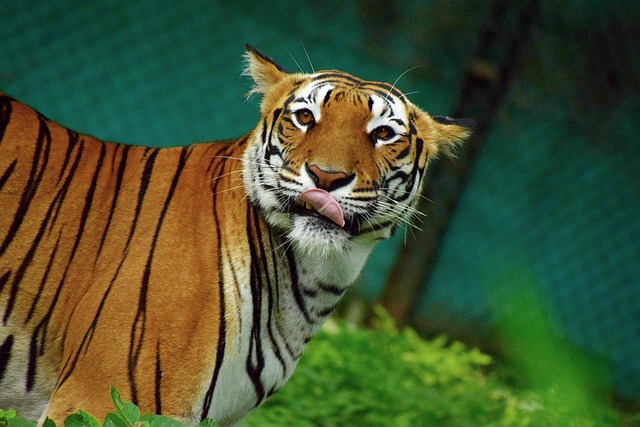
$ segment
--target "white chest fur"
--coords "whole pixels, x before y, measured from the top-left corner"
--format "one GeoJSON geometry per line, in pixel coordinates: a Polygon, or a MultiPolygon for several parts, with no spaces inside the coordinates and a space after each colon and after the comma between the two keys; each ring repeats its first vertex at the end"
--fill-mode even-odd
{"type": "Polygon", "coordinates": [[[226,309],[227,327],[225,345],[225,358],[221,366],[208,416],[218,420],[223,425],[231,425],[281,387],[291,375],[306,345],[341,298],[349,285],[355,280],[375,243],[371,240],[353,241],[352,250],[339,254],[329,253],[322,257],[304,252],[290,246],[285,250],[286,245],[274,249],[269,259],[279,260],[276,264],[260,265],[260,276],[255,269],[257,260],[247,256],[240,271],[229,264],[225,265],[225,274],[234,274],[237,289],[225,289],[228,303],[226,309]]]}

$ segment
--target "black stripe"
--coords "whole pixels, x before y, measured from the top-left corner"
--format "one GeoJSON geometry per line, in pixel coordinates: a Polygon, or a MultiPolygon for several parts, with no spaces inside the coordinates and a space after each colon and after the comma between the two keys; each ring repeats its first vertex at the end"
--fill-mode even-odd
{"type": "Polygon", "coordinates": [[[106,148],[104,143],[101,143],[101,148],[99,158],[95,169],[93,175],[89,189],[85,198],[85,202],[81,217],[80,223],[76,234],[76,238],[69,260],[70,264],[74,258],[88,220],[87,219],[90,213],[97,183],[103,164],[104,159],[106,152],[106,148]]]}
{"type": "MultiPolygon", "coordinates": [[[[128,368],[128,375],[131,392],[131,402],[138,405],[138,397],[135,373],[144,338],[146,326],[146,299],[150,270],[150,266],[163,215],[162,214],[157,225],[153,240],[149,257],[148,257],[141,285],[137,312],[131,327],[128,368]]],[[[146,148],[145,154],[150,153],[147,158],[141,180],[136,211],[135,221],[136,221],[142,208],[143,201],[150,182],[153,171],[153,166],[156,158],[159,152],[159,149],[146,148]]],[[[163,212],[167,206],[166,200],[163,212]]],[[[173,190],[173,182],[171,187],[173,190]]]]}
{"type": "Polygon", "coordinates": [[[320,318],[324,318],[328,316],[332,313],[335,308],[336,305],[334,304],[330,305],[332,306],[327,307],[316,312],[316,313],[320,318]]]}
{"type": "Polygon", "coordinates": [[[270,265],[273,269],[274,281],[274,287],[276,300],[276,304],[280,303],[279,302],[280,291],[279,272],[278,270],[279,266],[279,257],[275,248],[280,247],[281,243],[278,238],[272,235],[270,230],[268,235],[269,239],[269,247],[272,248],[269,252],[271,255],[270,265]]]}
{"type": "Polygon", "coordinates": [[[38,140],[46,141],[45,150],[43,155],[42,164],[39,169],[38,175],[37,175],[33,186],[29,189],[30,193],[30,199],[32,199],[45,172],[47,167],[49,156],[52,139],[51,138],[51,134],[47,124],[47,119],[43,116],[39,114],[38,118],[40,126],[39,127],[39,131],[38,140]]]}
{"type": "Polygon", "coordinates": [[[10,121],[12,111],[11,98],[4,96],[0,96],[0,144],[2,144],[6,130],[10,121]]]}
{"type": "Polygon", "coordinates": [[[8,281],[11,274],[11,270],[7,271],[0,277],[0,294],[1,294],[4,288],[4,287],[8,281]]]}
{"type": "Polygon", "coordinates": [[[0,247],[0,256],[4,253],[15,236],[20,227],[27,212],[30,203],[35,194],[36,190],[39,185],[48,162],[51,140],[50,132],[43,118],[40,115],[38,118],[40,123],[39,132],[36,142],[29,178],[22,193],[19,203],[17,211],[13,217],[13,221],[0,247]],[[41,156],[43,157],[41,166],[39,166],[41,162],[41,156]]]}
{"type": "Polygon", "coordinates": [[[309,298],[313,298],[317,297],[318,293],[317,290],[303,286],[301,286],[302,291],[304,296],[305,296],[309,298]]]}
{"type": "MultiPolygon", "coordinates": [[[[122,147],[122,156],[120,160],[116,180],[116,182],[107,220],[100,242],[96,256],[94,260],[94,266],[96,265],[104,246],[109,229],[116,209],[124,174],[126,167],[130,146],[119,146],[122,147]]],[[[112,166],[113,168],[113,161],[112,166]]]]}
{"type": "Polygon", "coordinates": [[[347,288],[341,288],[334,285],[322,283],[323,282],[318,282],[317,286],[321,291],[326,292],[332,294],[336,296],[341,296],[346,292],[347,288]]]}
{"type": "Polygon", "coordinates": [[[330,99],[331,95],[333,91],[333,89],[330,89],[325,95],[324,99],[323,100],[323,105],[325,105],[330,99]]]}
{"type": "Polygon", "coordinates": [[[62,234],[62,230],[60,230],[59,234],[49,260],[43,276],[40,282],[39,288],[37,292],[36,292],[29,311],[24,321],[25,326],[29,322],[33,315],[35,311],[36,306],[39,301],[45,286],[57,252],[61,238],[62,234]]]}
{"type": "MultiPolygon", "coordinates": [[[[292,179],[282,175],[278,177],[282,182],[284,182],[299,185],[301,184],[295,179],[292,179]]],[[[286,168],[289,170],[291,169],[286,168]]]]}
{"type": "Polygon", "coordinates": [[[389,93],[400,99],[404,103],[406,103],[406,99],[405,95],[398,90],[393,86],[387,83],[381,82],[367,82],[364,86],[364,90],[370,90],[387,99],[389,93]]]}
{"type": "Polygon", "coordinates": [[[277,388],[275,386],[271,388],[267,393],[266,397],[269,398],[279,389],[277,388]]]}
{"type": "Polygon", "coordinates": [[[407,147],[406,147],[399,153],[398,154],[395,159],[397,160],[401,160],[408,156],[410,152],[411,146],[412,145],[407,145],[407,147]]]}
{"type": "Polygon", "coordinates": [[[155,414],[162,414],[161,385],[163,373],[161,365],[160,350],[160,343],[161,342],[157,341],[156,346],[156,357],[155,380],[155,403],[156,407],[155,410],[155,414]]]}
{"type": "Polygon", "coordinates": [[[257,405],[265,398],[265,390],[260,378],[265,365],[264,357],[261,340],[261,330],[262,324],[261,320],[262,310],[262,291],[264,288],[262,273],[262,266],[259,260],[256,245],[262,245],[262,237],[260,233],[259,216],[258,209],[247,203],[246,223],[247,237],[249,242],[250,260],[250,288],[252,296],[252,323],[249,349],[246,359],[246,370],[253,384],[257,397],[257,405]]]}
{"type": "Polygon", "coordinates": [[[286,254],[289,265],[291,284],[292,290],[294,295],[294,299],[304,318],[307,323],[314,323],[312,320],[305,302],[303,297],[301,293],[298,274],[294,255],[291,249],[291,245],[288,245],[285,249],[285,254],[286,254]]]}
{"type": "Polygon", "coordinates": [[[388,176],[385,180],[385,187],[387,190],[387,195],[393,199],[397,202],[403,202],[408,199],[412,194],[404,189],[403,184],[409,183],[409,174],[401,170],[399,170],[388,176]],[[392,182],[398,180],[398,184],[392,190],[392,182]]]}
{"type": "MultiPolygon", "coordinates": [[[[206,393],[201,414],[201,421],[206,418],[211,406],[215,389],[224,358],[224,354],[226,346],[226,311],[224,289],[223,258],[222,238],[218,217],[216,213],[218,209],[217,199],[218,193],[218,186],[222,180],[216,179],[212,187],[212,210],[214,214],[214,219],[216,227],[217,251],[218,256],[217,260],[218,264],[218,294],[220,307],[219,324],[219,332],[217,345],[215,366],[209,386],[206,393]]],[[[224,171],[227,160],[226,156],[216,163],[218,172],[224,171]]],[[[213,176],[222,174],[218,173],[213,176]]]]}
{"type": "Polygon", "coordinates": [[[281,157],[281,153],[280,149],[272,144],[273,139],[273,134],[274,128],[277,123],[278,118],[282,112],[281,108],[274,110],[272,122],[268,132],[266,149],[265,150],[264,158],[267,163],[269,163],[269,157],[275,154],[281,157]]]}
{"type": "Polygon", "coordinates": [[[265,117],[262,122],[261,135],[261,140],[263,145],[266,145],[267,141],[267,120],[265,117]]]}
{"type": "MultiPolygon", "coordinates": [[[[420,138],[416,138],[416,154],[414,160],[413,166],[409,176],[406,181],[407,184],[410,184],[409,188],[413,187],[414,182],[418,179],[420,179],[424,168],[420,168],[420,159],[422,155],[424,148],[424,141],[420,138]]],[[[403,197],[396,199],[399,201],[403,201],[407,199],[412,196],[411,191],[406,191],[403,197]]]]}
{"type": "Polygon", "coordinates": [[[289,95],[282,104],[283,108],[287,110],[288,111],[290,111],[288,107],[292,102],[297,101],[299,101],[295,99],[295,94],[296,90],[299,85],[296,85],[289,93],[289,95]]]}
{"type": "Polygon", "coordinates": [[[274,324],[285,344],[288,352],[290,347],[286,341],[285,336],[279,328],[277,322],[272,323],[271,319],[272,317],[273,307],[278,307],[280,303],[280,289],[278,265],[279,265],[277,252],[275,248],[281,246],[277,241],[274,245],[274,237],[269,231],[269,243],[271,258],[270,260],[265,260],[273,269],[273,280],[272,285],[269,290],[269,310],[268,332],[273,346],[276,350],[276,355],[282,366],[283,371],[283,375],[286,375],[287,367],[281,354],[281,350],[276,341],[273,331],[274,324]]]}
{"type": "MultiPolygon", "coordinates": [[[[271,342],[271,346],[274,351],[276,357],[281,365],[283,372],[286,370],[286,365],[279,346],[274,335],[272,318],[274,310],[275,301],[277,294],[277,273],[273,271],[273,283],[269,268],[274,266],[267,257],[265,245],[260,245],[260,259],[262,266],[262,270],[265,276],[268,293],[268,305],[267,310],[268,314],[267,323],[267,332],[271,342]]],[[[270,234],[267,235],[269,242],[269,252],[273,255],[273,248],[270,234]]],[[[256,224],[256,229],[260,231],[259,224],[256,224]]],[[[256,215],[256,220],[258,219],[256,215]]]]}
{"type": "Polygon", "coordinates": [[[13,172],[17,163],[17,159],[14,159],[13,161],[5,171],[0,178],[0,190],[1,190],[6,182],[13,172]]]}
{"type": "Polygon", "coordinates": [[[288,116],[284,116],[278,126],[278,131],[281,136],[284,132],[284,128],[282,123],[288,123],[292,125],[292,126],[296,126],[294,121],[288,116]]]}
{"type": "MultiPolygon", "coordinates": [[[[67,165],[70,159],[71,153],[73,150],[79,139],[79,134],[71,130],[67,130],[68,136],[68,143],[64,161],[61,165],[67,165]]],[[[66,167],[61,167],[56,185],[59,184],[66,169],[66,167]]]]}
{"type": "Polygon", "coordinates": [[[35,383],[37,362],[38,350],[37,340],[37,336],[38,335],[34,334],[31,339],[29,350],[28,363],[27,370],[26,383],[25,387],[27,392],[31,391],[33,388],[35,383]]]}
{"type": "Polygon", "coordinates": [[[321,84],[322,83],[331,83],[335,82],[342,83],[347,82],[358,85],[364,83],[364,81],[351,75],[344,73],[332,71],[327,72],[318,74],[315,78],[316,81],[322,80],[321,84]]]}
{"type": "Polygon", "coordinates": [[[0,383],[2,382],[4,375],[11,357],[11,352],[14,340],[13,335],[9,335],[0,347],[0,383]]]}

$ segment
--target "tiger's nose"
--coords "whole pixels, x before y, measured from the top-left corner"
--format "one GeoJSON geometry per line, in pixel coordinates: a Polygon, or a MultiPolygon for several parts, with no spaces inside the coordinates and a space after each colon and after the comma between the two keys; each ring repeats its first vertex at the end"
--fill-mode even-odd
{"type": "Polygon", "coordinates": [[[344,172],[340,171],[325,170],[316,165],[308,165],[307,163],[306,168],[309,175],[314,182],[317,188],[323,189],[327,191],[331,191],[347,185],[352,182],[355,176],[355,173],[348,175],[344,172]]]}

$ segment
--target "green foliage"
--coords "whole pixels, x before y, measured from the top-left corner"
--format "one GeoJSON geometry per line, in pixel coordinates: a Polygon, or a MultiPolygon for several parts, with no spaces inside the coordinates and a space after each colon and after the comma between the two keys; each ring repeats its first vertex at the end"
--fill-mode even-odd
{"type": "Polygon", "coordinates": [[[1,410],[0,408],[0,427],[4,427],[8,426],[10,420],[16,417],[16,412],[13,410],[1,410]]]}
{"type": "MultiPolygon", "coordinates": [[[[116,389],[112,386],[111,391],[111,396],[115,411],[106,415],[103,424],[92,416],[81,410],[67,417],[64,422],[64,427],[173,427],[186,427],[183,423],[168,417],[160,415],[150,414],[141,415],[140,409],[134,404],[130,402],[124,402],[116,389]]],[[[4,411],[0,410],[0,427],[34,427],[35,423],[16,416],[15,411],[4,411]],[[16,418],[19,423],[13,423],[16,418]],[[8,422],[3,424],[3,420],[8,422]]],[[[206,419],[195,427],[216,427],[218,424],[211,419],[206,419]]],[[[43,427],[56,427],[56,425],[52,420],[47,418],[43,427]]]]}
{"type": "Polygon", "coordinates": [[[16,414],[16,411],[12,410],[4,410],[0,409],[0,427],[8,427],[6,426],[15,427],[34,427],[35,423],[31,421],[16,414]]]}
{"type": "MultiPolygon", "coordinates": [[[[122,402],[120,395],[114,387],[112,387],[111,392],[112,401],[116,410],[105,417],[104,424],[105,427],[134,427],[140,418],[140,411],[137,406],[129,402],[122,402]]],[[[65,426],[66,427],[73,427],[71,426],[65,426]]]]}
{"type": "Polygon", "coordinates": [[[575,401],[564,402],[563,389],[554,385],[544,389],[520,390],[505,383],[501,372],[486,372],[494,367],[490,356],[443,337],[427,340],[422,339],[411,329],[398,330],[384,313],[378,311],[379,321],[373,330],[355,328],[341,322],[330,322],[310,343],[291,381],[262,407],[250,415],[241,423],[241,427],[270,425],[321,426],[509,426],[620,425],[621,416],[611,409],[601,407],[597,414],[590,408],[583,408],[582,414],[573,410],[575,401]]]}
{"type": "Polygon", "coordinates": [[[65,419],[64,424],[65,427],[100,427],[101,424],[92,416],[81,410],[77,413],[69,416],[65,419]]]}
{"type": "Polygon", "coordinates": [[[515,381],[523,388],[534,394],[544,411],[531,418],[534,426],[543,422],[549,425],[578,426],[604,426],[620,424],[620,415],[611,409],[609,400],[612,393],[605,363],[570,346],[556,332],[540,296],[534,291],[540,288],[526,268],[517,266],[507,270],[495,279],[494,289],[509,289],[508,294],[493,292],[493,310],[496,317],[498,335],[504,346],[504,365],[509,368],[515,381]]]}

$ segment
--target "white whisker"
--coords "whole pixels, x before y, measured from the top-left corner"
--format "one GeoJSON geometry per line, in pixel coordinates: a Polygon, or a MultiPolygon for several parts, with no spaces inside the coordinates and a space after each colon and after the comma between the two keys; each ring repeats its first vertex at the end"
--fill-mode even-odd
{"type": "Polygon", "coordinates": [[[228,188],[221,190],[216,191],[216,194],[221,194],[232,191],[240,189],[244,189],[244,185],[239,185],[237,186],[228,188]]]}
{"type": "Polygon", "coordinates": [[[427,215],[415,207],[395,200],[383,194],[379,195],[389,201],[379,200],[378,203],[382,206],[388,207],[396,212],[403,212],[405,211],[412,215],[423,216],[421,217],[426,217],[427,215]]]}
{"type": "Polygon", "coordinates": [[[288,53],[302,74],[306,73],[305,71],[298,62],[289,50],[287,50],[288,53]]]}
{"type": "Polygon", "coordinates": [[[228,159],[237,160],[243,163],[245,163],[262,166],[265,167],[271,167],[270,163],[262,162],[251,161],[241,157],[229,156],[213,156],[210,158],[217,158],[228,159]]]}
{"type": "Polygon", "coordinates": [[[385,101],[388,100],[389,95],[390,95],[392,90],[396,87],[396,85],[401,78],[406,74],[411,71],[419,67],[419,65],[416,65],[403,72],[394,82],[388,92],[385,98],[385,101]]]}
{"type": "Polygon", "coordinates": [[[414,91],[410,92],[404,93],[405,97],[409,97],[407,96],[417,94],[420,92],[418,91],[414,91]]]}
{"type": "Polygon", "coordinates": [[[244,171],[240,170],[235,170],[221,175],[215,176],[209,179],[209,181],[213,181],[230,175],[235,174],[240,174],[244,171]]]}
{"type": "Polygon", "coordinates": [[[232,211],[234,215],[236,211],[240,206],[248,197],[248,194],[245,194],[234,207],[232,210],[232,211]]]}
{"type": "Polygon", "coordinates": [[[315,73],[315,69],[313,65],[307,50],[304,45],[304,44],[299,36],[299,40],[304,52],[311,67],[312,71],[312,73],[315,73]]]}

